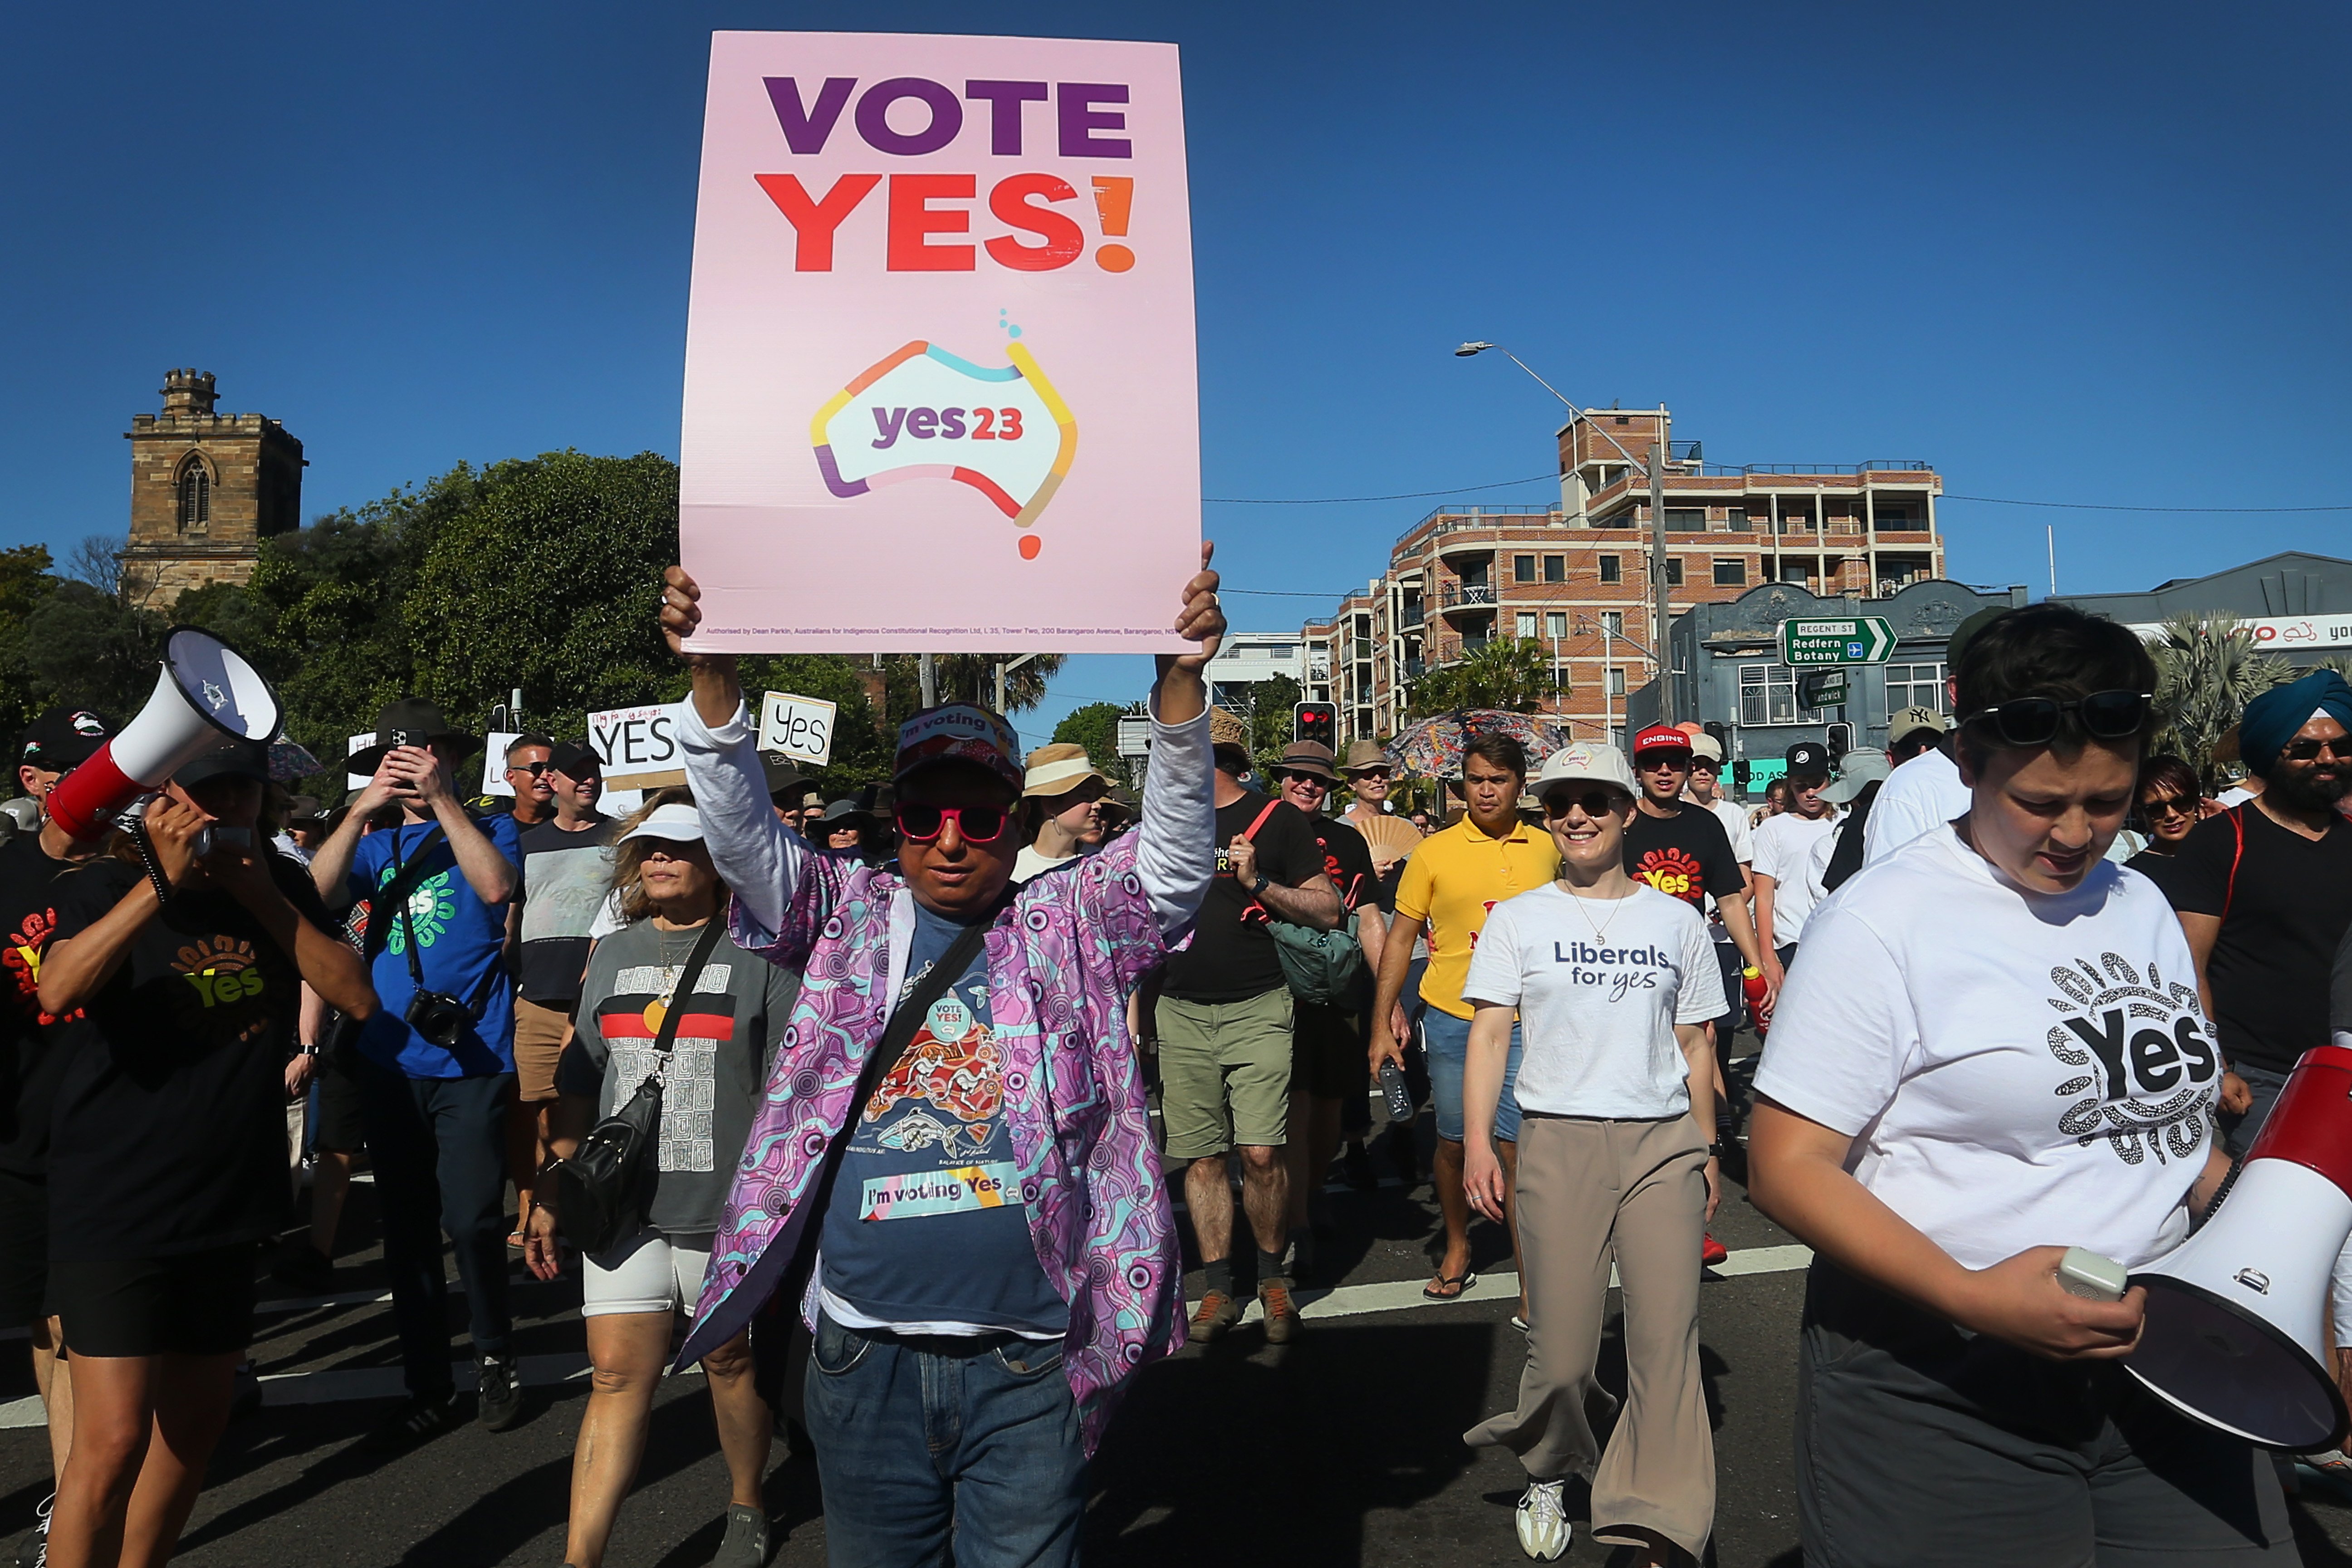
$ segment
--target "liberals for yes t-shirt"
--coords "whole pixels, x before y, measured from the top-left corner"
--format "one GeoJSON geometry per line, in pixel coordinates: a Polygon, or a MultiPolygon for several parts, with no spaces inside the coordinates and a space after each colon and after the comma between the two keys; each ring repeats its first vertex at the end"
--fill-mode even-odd
{"type": "Polygon", "coordinates": [[[1849,1165],[1862,1184],[1966,1268],[1982,1268],[2033,1246],[2081,1246],[2134,1268],[2167,1249],[2187,1233],[2186,1193],[2204,1167],[2221,1073],[2220,1052],[2199,1003],[2191,955],[2173,910],[2151,881],[2104,860],[2067,894],[2029,893],[1999,873],[1946,825],[1927,833],[1845,882],[1806,931],[1803,956],[1782,990],[1753,1089],[1789,1110],[1856,1140],[1849,1165]]]}
{"type": "Polygon", "coordinates": [[[1688,1112],[1687,1068],[1673,1026],[1705,1023],[1727,1010],[1713,942],[1695,905],[1643,885],[1624,900],[1581,900],[1552,884],[1501,902],[1487,918],[1464,987],[1466,999],[1517,1007],[1525,1049],[1516,1087],[1522,1112],[1622,1120],[1664,1120],[1688,1112]]]}
{"type": "MultiPolygon", "coordinates": [[[[1162,994],[1183,1001],[1210,1004],[1243,1001],[1286,985],[1265,912],[1234,874],[1228,847],[1267,809],[1268,796],[1246,791],[1239,800],[1216,811],[1217,856],[1215,872],[1200,910],[1191,947],[1168,957],[1162,994]]],[[[1252,837],[1257,872],[1277,885],[1297,888],[1325,869],[1323,849],[1307,816],[1286,802],[1277,801],[1252,837]]]]}
{"type": "MultiPolygon", "coordinates": [[[[845,1326],[938,1333],[1006,1331],[1034,1339],[1059,1339],[1067,1331],[1068,1310],[1039,1264],[1003,1106],[1003,1061],[992,1029],[985,943],[961,975],[932,1005],[899,1061],[855,1115],[822,1225],[822,1284],[825,1310],[845,1326]]],[[[919,904],[902,997],[940,960],[965,928],[919,904]]]]}
{"type": "MultiPolygon", "coordinates": [[[[359,1047],[365,1056],[414,1079],[449,1079],[513,1072],[513,986],[503,956],[508,904],[485,905],[466,879],[445,834],[430,821],[369,834],[358,844],[348,882],[352,898],[382,904],[376,890],[395,878],[395,840],[400,865],[416,864],[422,846],[423,876],[412,883],[406,921],[389,905],[372,909],[367,940],[371,979],[382,1005],[360,1032],[359,1047]],[[462,1034],[454,1051],[428,1042],[404,1021],[404,1014],[416,991],[407,959],[409,932],[413,928],[426,988],[459,999],[473,1014],[473,1025],[462,1034]]],[[[475,824],[510,863],[519,861],[518,833],[512,816],[499,813],[475,824]]]]}

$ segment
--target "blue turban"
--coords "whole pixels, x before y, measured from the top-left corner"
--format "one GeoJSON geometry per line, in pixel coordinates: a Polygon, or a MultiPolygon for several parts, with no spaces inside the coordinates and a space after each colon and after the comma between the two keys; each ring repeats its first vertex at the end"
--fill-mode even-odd
{"type": "Polygon", "coordinates": [[[2266,777],[2283,749],[2315,713],[2324,711],[2352,733],[2352,686],[2333,670],[2319,669],[2288,684],[2277,686],[2252,700],[2245,709],[2240,730],[2240,754],[2254,773],[2266,777]]]}

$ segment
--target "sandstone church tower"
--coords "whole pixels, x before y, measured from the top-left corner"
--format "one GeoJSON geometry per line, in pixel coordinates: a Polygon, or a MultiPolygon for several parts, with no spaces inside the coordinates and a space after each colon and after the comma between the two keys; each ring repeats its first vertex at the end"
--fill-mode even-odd
{"type": "Polygon", "coordinates": [[[136,415],[126,438],[131,442],[131,501],[128,547],[121,553],[122,595],[128,604],[166,612],[185,590],[218,581],[242,584],[252,577],[260,540],[299,527],[303,447],[277,421],[256,414],[216,415],[214,374],[175,368],[167,374],[161,415],[136,415]]]}

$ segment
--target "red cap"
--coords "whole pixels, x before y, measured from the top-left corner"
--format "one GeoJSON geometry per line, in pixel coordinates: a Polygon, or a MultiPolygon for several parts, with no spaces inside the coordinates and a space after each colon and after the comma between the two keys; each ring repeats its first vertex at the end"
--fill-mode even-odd
{"type": "Polygon", "coordinates": [[[1675,727],[1664,725],[1652,725],[1642,730],[1634,736],[1631,751],[1636,757],[1646,751],[1673,750],[1689,753],[1692,749],[1689,732],[1675,727]]]}

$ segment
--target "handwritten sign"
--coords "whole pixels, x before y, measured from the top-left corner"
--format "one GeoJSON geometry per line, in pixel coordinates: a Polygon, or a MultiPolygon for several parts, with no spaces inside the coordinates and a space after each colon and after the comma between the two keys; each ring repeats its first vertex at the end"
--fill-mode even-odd
{"type": "Polygon", "coordinates": [[[649,704],[588,714],[590,745],[603,765],[603,783],[608,792],[650,789],[686,783],[682,750],[672,727],[673,715],[669,704],[649,704]]]}
{"type": "MultiPolygon", "coordinates": [[[[347,756],[353,755],[362,750],[374,745],[377,737],[374,731],[347,737],[347,756]]],[[[373,774],[346,773],[346,791],[356,791],[363,788],[371,782],[373,774]]]]}
{"type": "Polygon", "coordinates": [[[480,793],[486,795],[511,797],[515,793],[505,778],[507,748],[520,738],[520,732],[493,731],[488,735],[482,763],[482,782],[480,793]]]}
{"type": "Polygon", "coordinates": [[[831,701],[771,690],[764,694],[761,710],[759,746],[761,751],[782,752],[800,762],[821,767],[828,762],[837,707],[831,701]]]}
{"type": "Polygon", "coordinates": [[[1176,596],[1200,559],[1199,437],[1187,177],[1178,56],[1173,45],[1006,37],[724,32],[713,35],[692,269],[682,435],[681,560],[701,585],[702,650],[1172,651],[1176,596]],[[920,563],[938,577],[918,587],[898,573],[830,569],[876,560],[920,563]]]}

